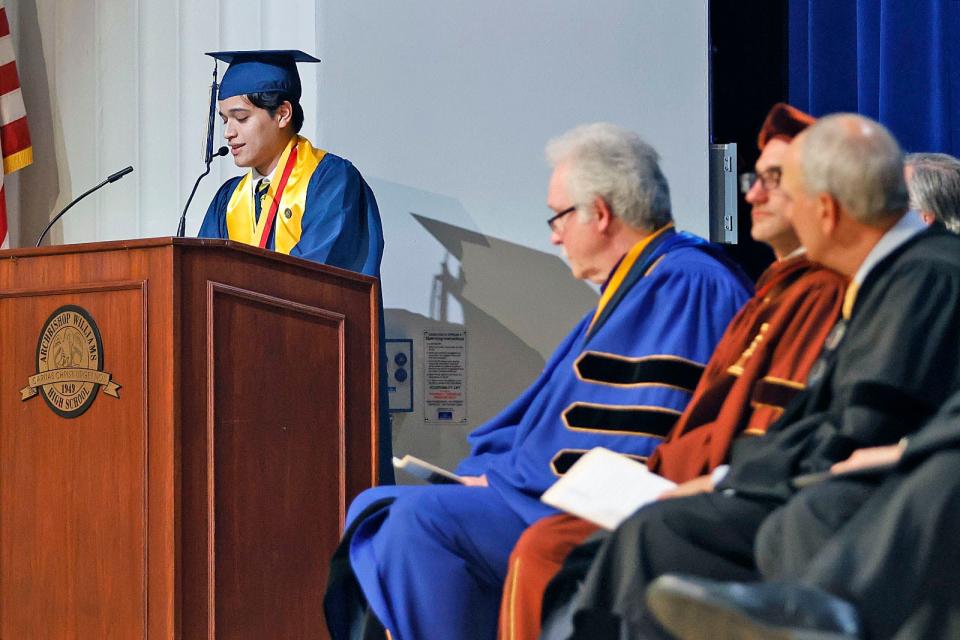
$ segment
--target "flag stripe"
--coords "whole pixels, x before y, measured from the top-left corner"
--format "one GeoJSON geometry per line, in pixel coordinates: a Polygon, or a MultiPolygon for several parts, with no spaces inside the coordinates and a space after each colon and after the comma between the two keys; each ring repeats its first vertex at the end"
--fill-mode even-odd
{"type": "Polygon", "coordinates": [[[25,116],[25,108],[21,90],[18,88],[13,91],[8,92],[0,95],[0,123],[5,126],[25,116]]]}
{"type": "Polygon", "coordinates": [[[11,61],[5,64],[0,64],[0,94],[5,94],[13,91],[19,89],[20,85],[15,61],[11,61]]]}
{"type": "Polygon", "coordinates": [[[9,242],[7,211],[3,181],[3,176],[26,166],[32,162],[32,149],[22,92],[16,67],[14,47],[7,16],[2,0],[0,0],[0,155],[2,159],[0,166],[0,248],[8,248],[9,242]]]}
{"type": "MultiPolygon", "coordinates": [[[[6,158],[26,149],[31,146],[29,131],[26,118],[22,117],[16,120],[0,126],[0,147],[3,157],[6,158]]],[[[2,102],[2,97],[0,97],[0,102],[2,102]]]]}
{"type": "Polygon", "coordinates": [[[8,34],[0,37],[0,64],[7,64],[15,60],[15,56],[12,37],[8,34]]]}

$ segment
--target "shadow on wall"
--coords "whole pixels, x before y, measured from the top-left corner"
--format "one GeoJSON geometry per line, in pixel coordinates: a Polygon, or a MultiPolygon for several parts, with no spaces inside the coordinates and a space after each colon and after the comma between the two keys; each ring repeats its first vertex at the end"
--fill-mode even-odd
{"type": "MultiPolygon", "coordinates": [[[[474,428],[494,415],[516,396],[515,387],[528,384],[542,368],[544,360],[514,337],[491,317],[469,304],[464,310],[467,332],[467,424],[425,422],[423,408],[424,386],[423,333],[465,329],[462,325],[439,321],[402,309],[385,309],[387,336],[410,336],[414,343],[414,411],[410,413],[393,413],[393,446],[395,455],[412,454],[450,469],[470,451],[465,438],[474,428]],[[505,362],[510,362],[510,370],[504,371],[505,362]]],[[[411,480],[398,474],[397,481],[402,483],[411,480]]]]}
{"type": "MultiPolygon", "coordinates": [[[[31,246],[48,222],[57,204],[62,187],[69,193],[69,184],[61,185],[57,159],[64,149],[57,149],[58,144],[63,145],[62,126],[53,120],[53,106],[54,98],[51,94],[51,84],[48,77],[36,0],[29,0],[19,4],[18,29],[20,45],[18,64],[33,148],[34,163],[22,171],[20,179],[20,246],[31,246]]],[[[61,230],[54,228],[46,242],[56,244],[62,242],[61,230]]]]}
{"type": "MultiPolygon", "coordinates": [[[[460,263],[460,271],[455,278],[444,263],[434,280],[435,294],[431,300],[431,309],[438,308],[442,310],[445,303],[438,301],[437,285],[447,286],[450,290],[445,292],[463,305],[471,304],[497,320],[510,333],[537,352],[545,360],[578,320],[597,303],[597,292],[588,285],[573,278],[566,263],[556,256],[413,213],[413,217],[460,263]]],[[[446,318],[432,314],[437,320],[446,318]]]]}
{"type": "Polygon", "coordinates": [[[429,317],[402,309],[385,310],[387,337],[413,337],[415,365],[414,412],[393,414],[394,451],[399,455],[410,453],[451,469],[470,450],[465,439],[469,432],[498,413],[528,386],[543,368],[546,358],[584,313],[596,304],[597,293],[587,285],[572,278],[566,264],[555,256],[413,213],[412,215],[448,252],[433,279],[429,317]],[[467,330],[467,425],[426,423],[423,414],[423,331],[467,330]],[[463,325],[449,321],[451,304],[458,304],[462,311],[463,325]],[[458,268],[451,270],[449,257],[457,258],[458,268]]]}

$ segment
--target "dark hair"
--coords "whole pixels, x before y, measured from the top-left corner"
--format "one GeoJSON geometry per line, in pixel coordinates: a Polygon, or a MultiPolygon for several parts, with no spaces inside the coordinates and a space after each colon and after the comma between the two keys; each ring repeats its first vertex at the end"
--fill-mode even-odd
{"type": "Polygon", "coordinates": [[[292,109],[292,128],[295,133],[299,133],[304,121],[304,112],[298,100],[291,95],[279,92],[261,92],[257,93],[247,94],[247,99],[256,107],[267,110],[272,118],[275,114],[277,109],[286,101],[290,102],[292,109]]]}

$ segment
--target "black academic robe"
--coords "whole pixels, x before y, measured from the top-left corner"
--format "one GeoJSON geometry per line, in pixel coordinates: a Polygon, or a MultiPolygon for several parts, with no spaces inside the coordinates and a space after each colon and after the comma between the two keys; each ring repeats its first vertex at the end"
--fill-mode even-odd
{"type": "Polygon", "coordinates": [[[849,456],[855,449],[894,443],[913,432],[935,414],[943,402],[960,387],[960,237],[934,227],[911,238],[874,267],[860,286],[850,321],[839,324],[834,335],[827,339],[821,363],[812,370],[807,391],[797,398],[764,437],[739,441],[732,452],[730,472],[717,489],[733,489],[738,495],[783,501],[795,493],[788,480],[800,474],[826,470],[834,463],[849,456]]]}
{"type": "Polygon", "coordinates": [[[874,640],[898,639],[950,640],[960,637],[960,593],[956,587],[960,558],[957,532],[960,527],[960,449],[952,448],[928,455],[916,466],[887,475],[853,516],[822,547],[800,577],[801,582],[834,594],[854,604],[869,637],[874,640]]]}
{"type": "MultiPolygon", "coordinates": [[[[764,578],[770,580],[793,581],[800,580],[828,542],[859,513],[868,500],[873,500],[879,486],[906,477],[936,454],[952,451],[960,452],[960,391],[946,400],[938,413],[907,439],[908,444],[895,469],[883,468],[851,478],[839,477],[803,490],[765,520],[757,535],[756,550],[757,563],[764,578]]],[[[891,525],[887,522],[875,519],[873,526],[881,530],[891,525]]],[[[915,530],[921,528],[921,522],[912,525],[915,530]]]]}
{"type": "Polygon", "coordinates": [[[960,548],[955,542],[960,523],[960,392],[948,399],[937,414],[908,439],[908,445],[896,469],[856,478],[838,478],[806,489],[765,520],[757,536],[756,555],[764,579],[805,583],[842,597],[856,606],[871,638],[955,638],[960,627],[960,595],[954,587],[956,573],[960,566],[960,548]]]}
{"type": "Polygon", "coordinates": [[[938,414],[913,435],[908,438],[907,445],[900,466],[907,467],[918,464],[931,454],[947,449],[960,449],[960,391],[951,397],[941,408],[938,414]]]}

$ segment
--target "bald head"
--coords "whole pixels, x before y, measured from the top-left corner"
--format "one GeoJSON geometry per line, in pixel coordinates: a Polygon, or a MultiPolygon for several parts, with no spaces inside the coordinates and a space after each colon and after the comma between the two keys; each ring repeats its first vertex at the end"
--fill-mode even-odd
{"type": "Polygon", "coordinates": [[[897,220],[908,207],[908,193],[903,174],[903,154],[897,142],[884,126],[868,118],[854,114],[837,114],[822,118],[796,138],[795,144],[798,148],[803,185],[808,193],[825,193],[835,198],[849,216],[863,224],[874,226],[888,226],[891,220],[897,220]]]}

